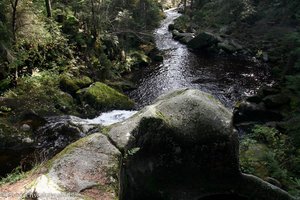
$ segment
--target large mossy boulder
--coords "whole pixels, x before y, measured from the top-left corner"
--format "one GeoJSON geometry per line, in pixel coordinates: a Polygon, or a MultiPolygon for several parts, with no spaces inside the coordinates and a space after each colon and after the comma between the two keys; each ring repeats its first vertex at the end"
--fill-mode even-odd
{"type": "Polygon", "coordinates": [[[90,105],[94,108],[102,111],[112,109],[132,109],[134,105],[134,102],[128,98],[128,97],[114,89],[104,84],[104,83],[97,82],[95,83],[89,87],[78,91],[77,94],[80,97],[81,101],[82,101],[90,105]]]}
{"type": "Polygon", "coordinates": [[[100,133],[95,133],[72,144],[65,149],[46,164],[44,171],[46,171],[27,186],[27,190],[24,191],[23,197],[28,197],[28,198],[36,196],[39,200],[60,199],[68,199],[72,200],[83,199],[90,199],[113,200],[117,199],[118,194],[119,182],[118,176],[119,170],[119,160],[121,156],[121,152],[115,147],[114,147],[106,136],[100,133]]]}
{"type": "Polygon", "coordinates": [[[220,195],[231,194],[239,199],[257,199],[264,200],[275,199],[279,200],[288,199],[294,199],[285,192],[255,177],[242,174],[239,167],[238,148],[238,137],[232,126],[232,113],[212,96],[197,90],[182,89],[160,97],[154,104],[145,108],[124,123],[113,126],[108,133],[114,144],[124,153],[123,166],[121,173],[121,198],[125,200],[152,199],[178,199],[183,200],[194,199],[198,200],[220,195]],[[244,187],[246,183],[250,185],[244,187]]]}
{"type": "MultiPolygon", "coordinates": [[[[239,167],[238,146],[238,137],[232,126],[231,120],[232,116],[231,112],[212,96],[199,90],[182,89],[170,93],[158,98],[154,104],[146,107],[125,121],[113,125],[102,130],[103,133],[96,133],[86,137],[70,145],[46,164],[38,178],[34,178],[33,182],[23,187],[26,191],[20,192],[27,196],[37,195],[42,200],[44,195],[54,194],[62,199],[70,193],[73,195],[69,199],[97,199],[110,200],[114,199],[131,200],[163,200],[203,200],[212,197],[238,197],[238,199],[259,200],[291,200],[295,199],[282,190],[253,176],[242,174],[239,167]]],[[[0,186],[0,192],[4,191],[0,186]]]]}

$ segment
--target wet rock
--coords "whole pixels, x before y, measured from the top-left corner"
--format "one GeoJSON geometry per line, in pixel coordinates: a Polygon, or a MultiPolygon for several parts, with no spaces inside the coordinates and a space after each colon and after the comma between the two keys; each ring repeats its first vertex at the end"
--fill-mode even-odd
{"type": "Polygon", "coordinates": [[[35,148],[39,150],[39,151],[43,157],[48,159],[55,155],[68,145],[85,136],[89,134],[91,130],[92,130],[96,127],[92,125],[79,124],[83,120],[73,116],[60,116],[56,117],[51,117],[47,118],[48,123],[39,128],[35,133],[34,139],[36,144],[35,148]]]}
{"type": "Polygon", "coordinates": [[[218,43],[222,41],[222,39],[218,36],[212,33],[203,31],[196,35],[192,40],[187,43],[188,47],[193,49],[200,50],[205,50],[207,48],[217,44],[218,43]]]}
{"type": "Polygon", "coordinates": [[[244,101],[238,105],[239,106],[234,109],[233,120],[234,124],[237,124],[245,122],[260,122],[279,121],[283,119],[283,118],[282,114],[280,112],[273,110],[266,109],[266,108],[263,103],[257,104],[244,101]]]}
{"type": "Polygon", "coordinates": [[[246,100],[247,102],[259,104],[262,100],[262,98],[261,97],[257,95],[252,95],[254,96],[247,97],[246,100]]]}
{"type": "Polygon", "coordinates": [[[194,38],[194,34],[192,33],[180,33],[178,30],[174,30],[172,31],[173,37],[176,40],[178,40],[182,43],[186,44],[194,38]]]}
{"type": "Polygon", "coordinates": [[[162,62],[164,58],[163,57],[162,55],[158,54],[152,57],[152,59],[153,61],[158,62],[162,62]]]}
{"type": "Polygon", "coordinates": [[[186,44],[194,38],[194,34],[190,33],[189,34],[179,39],[180,42],[184,44],[186,44]]]}
{"type": "Polygon", "coordinates": [[[170,24],[168,27],[168,28],[169,31],[173,31],[175,29],[175,25],[174,24],[170,24]]]}
{"type": "Polygon", "coordinates": [[[160,52],[157,48],[153,48],[148,54],[148,55],[151,59],[152,61],[157,62],[162,62],[163,60],[163,56],[162,52],[160,52]]]}
{"type": "Polygon", "coordinates": [[[149,66],[151,62],[151,59],[144,53],[146,52],[140,51],[134,51],[130,53],[129,56],[131,60],[132,65],[136,67],[136,68],[149,66]]]}
{"type": "Polygon", "coordinates": [[[218,48],[223,50],[228,53],[233,53],[239,51],[243,49],[243,47],[235,41],[231,39],[225,39],[225,40],[219,43],[218,44],[217,46],[218,48]]]}
{"type": "Polygon", "coordinates": [[[20,128],[21,130],[27,132],[31,130],[31,127],[27,124],[22,124],[20,128]]]}
{"type": "Polygon", "coordinates": [[[232,53],[237,51],[237,50],[234,46],[230,44],[228,40],[224,40],[223,42],[218,43],[217,47],[220,49],[224,50],[225,52],[232,53]]]}
{"type": "Polygon", "coordinates": [[[263,86],[265,87],[260,88],[258,92],[260,95],[264,97],[270,95],[274,95],[280,93],[280,89],[275,87],[263,86]]]}
{"type": "Polygon", "coordinates": [[[263,100],[264,103],[267,108],[277,108],[284,105],[288,105],[290,103],[290,99],[287,95],[283,94],[276,94],[274,95],[270,95],[265,97],[263,100]]]}

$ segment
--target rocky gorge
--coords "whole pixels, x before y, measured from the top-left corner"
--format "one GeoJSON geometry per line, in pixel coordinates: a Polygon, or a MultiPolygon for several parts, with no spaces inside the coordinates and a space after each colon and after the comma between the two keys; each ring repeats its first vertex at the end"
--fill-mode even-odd
{"type": "MultiPolygon", "coordinates": [[[[2,163],[1,167],[11,169],[5,161],[16,159],[17,164],[20,160],[19,152],[26,154],[34,149],[43,157],[25,158],[22,165],[26,170],[26,165],[37,165],[23,179],[14,183],[0,186],[0,194],[11,199],[121,199],[128,200],[151,199],[193,199],[197,200],[230,198],[235,199],[297,199],[286,192],[279,181],[271,177],[260,178],[244,173],[244,161],[251,150],[258,155],[267,151],[269,147],[263,145],[251,146],[244,152],[239,149],[239,141],[244,130],[251,132],[253,126],[263,122],[271,126],[284,129],[287,125],[282,123],[286,106],[291,102],[291,98],[282,94],[280,88],[266,86],[261,88],[257,94],[239,102],[242,97],[252,95],[262,83],[271,86],[267,67],[256,60],[228,59],[227,55],[238,56],[250,55],[248,50],[243,47],[232,38],[205,31],[195,34],[193,30],[188,33],[179,32],[172,27],[172,20],[180,14],[170,10],[164,22],[154,33],[158,48],[160,61],[157,65],[142,69],[135,73],[138,78],[135,86],[126,91],[131,100],[116,90],[123,91],[121,86],[114,89],[101,82],[94,82],[85,77],[77,80],[72,77],[62,76],[60,82],[61,93],[67,100],[66,106],[60,102],[47,111],[66,111],[70,109],[69,99],[80,102],[82,106],[76,109],[94,116],[97,111],[105,112],[114,109],[136,109],[141,111],[117,111],[113,116],[118,119],[106,124],[98,121],[82,119],[71,115],[57,116],[43,116],[38,109],[23,114],[18,122],[16,130],[9,130],[10,135],[4,135],[5,140],[1,140],[1,158],[2,163]],[[218,59],[202,57],[191,52],[202,50],[219,55],[218,59]],[[187,47],[174,41],[172,37],[187,45],[187,47]],[[33,160],[38,163],[28,163],[24,161],[33,160]],[[14,153],[6,153],[7,149],[14,153]],[[231,109],[235,105],[233,113],[231,109]]],[[[19,109],[12,99],[0,99],[11,102],[9,107],[1,107],[4,114],[14,112],[19,109]]],[[[267,56],[262,55],[262,60],[267,61],[267,56]]]]}

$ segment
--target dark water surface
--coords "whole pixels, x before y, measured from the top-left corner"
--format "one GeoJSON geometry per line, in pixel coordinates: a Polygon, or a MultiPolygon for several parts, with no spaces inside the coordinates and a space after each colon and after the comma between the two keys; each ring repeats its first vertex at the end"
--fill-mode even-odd
{"type": "Polygon", "coordinates": [[[228,107],[231,108],[237,100],[244,96],[252,95],[261,84],[267,82],[269,74],[266,66],[256,62],[232,56],[230,58],[218,56],[210,57],[206,55],[201,55],[193,53],[184,45],[172,39],[172,35],[168,30],[168,25],[172,23],[174,19],[180,16],[175,10],[166,11],[166,19],[162,21],[161,26],[154,32],[156,44],[159,50],[163,52],[164,61],[158,65],[149,67],[139,71],[134,75],[134,80],[139,87],[127,94],[136,101],[138,109],[143,107],[152,103],[155,98],[162,94],[172,90],[186,87],[198,89],[212,94],[228,107]]]}

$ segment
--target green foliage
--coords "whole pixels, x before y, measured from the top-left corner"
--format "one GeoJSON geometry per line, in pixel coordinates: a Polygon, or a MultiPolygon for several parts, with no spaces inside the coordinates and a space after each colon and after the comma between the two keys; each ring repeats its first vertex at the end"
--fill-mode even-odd
{"type": "Polygon", "coordinates": [[[57,24],[51,22],[48,28],[50,32],[51,29],[51,36],[45,40],[41,41],[37,43],[26,39],[18,41],[16,45],[15,51],[18,52],[16,57],[14,61],[10,65],[11,68],[17,68],[20,72],[24,71],[30,74],[32,70],[37,69],[44,70],[49,69],[53,69],[59,71],[64,70],[71,65],[72,51],[70,47],[67,43],[67,40],[61,34],[57,25],[57,24]]]}
{"type": "Polygon", "coordinates": [[[0,92],[2,92],[8,89],[9,89],[11,83],[11,79],[12,78],[8,77],[2,80],[0,80],[0,92]]]}
{"type": "Polygon", "coordinates": [[[281,133],[274,128],[269,127],[260,125],[256,125],[253,129],[251,134],[245,137],[241,140],[240,147],[240,162],[242,171],[247,173],[251,173],[258,176],[262,178],[272,177],[280,181],[284,188],[288,190],[293,194],[299,194],[300,191],[297,184],[294,180],[298,180],[299,176],[299,165],[300,161],[299,157],[299,153],[293,145],[290,137],[281,133]]]}
{"type": "Polygon", "coordinates": [[[60,88],[64,91],[69,93],[73,95],[80,89],[87,87],[93,83],[93,81],[88,77],[87,76],[75,77],[71,75],[63,74],[60,78],[60,88]]]}
{"type": "Polygon", "coordinates": [[[252,135],[252,139],[253,138],[259,142],[266,144],[273,148],[280,147],[281,143],[284,143],[284,139],[282,133],[281,135],[277,129],[265,126],[256,125],[252,130],[253,131],[252,135]]]}
{"type": "Polygon", "coordinates": [[[26,177],[26,173],[23,172],[21,168],[22,167],[18,167],[16,168],[9,174],[5,177],[1,179],[0,180],[0,186],[5,184],[10,183],[10,184],[18,181],[26,177]]]}
{"type": "Polygon", "coordinates": [[[59,77],[58,73],[53,72],[49,71],[44,71],[42,72],[37,72],[30,76],[26,76],[19,79],[17,87],[8,91],[4,94],[4,97],[14,99],[16,103],[13,106],[11,114],[12,119],[18,119],[20,116],[20,114],[29,110],[33,111],[42,116],[49,115],[65,113],[71,113],[76,114],[75,107],[73,98],[69,95],[63,92],[59,88],[59,77]]]}

